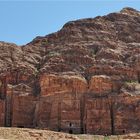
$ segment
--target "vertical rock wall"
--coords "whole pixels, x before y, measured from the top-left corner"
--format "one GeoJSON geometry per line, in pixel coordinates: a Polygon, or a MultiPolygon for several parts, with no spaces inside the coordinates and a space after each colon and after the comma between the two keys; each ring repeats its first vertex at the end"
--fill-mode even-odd
{"type": "Polygon", "coordinates": [[[4,126],[5,124],[5,101],[4,100],[0,100],[0,126],[4,126]]]}
{"type": "Polygon", "coordinates": [[[40,83],[41,91],[39,96],[33,96],[34,89],[22,83],[17,85],[6,85],[6,100],[0,100],[0,125],[3,126],[28,127],[34,127],[45,128],[57,131],[61,131],[71,133],[79,133],[102,134],[121,134],[131,132],[138,132],[140,129],[139,125],[140,121],[140,96],[136,94],[139,88],[139,84],[132,84],[132,83],[122,86],[119,80],[116,80],[112,77],[101,75],[92,76],[88,83],[85,79],[78,75],[59,75],[45,74],[40,77],[40,83]],[[134,92],[132,95],[130,91],[134,92]],[[124,88],[120,88],[121,86],[124,88]]]}

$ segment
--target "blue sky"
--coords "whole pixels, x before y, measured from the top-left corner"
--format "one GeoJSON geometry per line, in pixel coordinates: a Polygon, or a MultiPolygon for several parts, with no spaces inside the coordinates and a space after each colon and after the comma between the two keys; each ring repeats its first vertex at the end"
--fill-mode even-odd
{"type": "Polygon", "coordinates": [[[63,25],[67,22],[73,20],[84,18],[94,17],[100,15],[104,15],[113,12],[121,10],[124,7],[132,7],[138,9],[136,10],[140,10],[140,0],[41,0],[31,0],[33,1],[25,0],[0,0],[0,41],[12,42],[21,45],[25,44],[29,42],[34,38],[37,36],[43,36],[56,31],[60,30],[63,25]]]}

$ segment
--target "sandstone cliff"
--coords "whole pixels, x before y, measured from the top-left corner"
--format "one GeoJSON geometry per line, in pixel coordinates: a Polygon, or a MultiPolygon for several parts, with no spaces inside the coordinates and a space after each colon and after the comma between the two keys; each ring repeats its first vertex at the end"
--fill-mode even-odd
{"type": "Polygon", "coordinates": [[[140,12],[131,8],[125,8],[118,12],[109,14],[105,16],[99,16],[95,18],[83,19],[66,23],[60,31],[43,37],[37,37],[31,42],[23,46],[18,46],[10,43],[0,42],[0,117],[0,126],[32,127],[47,128],[52,130],[61,131],[72,133],[110,134],[119,134],[140,131],[140,47],[140,12]]]}

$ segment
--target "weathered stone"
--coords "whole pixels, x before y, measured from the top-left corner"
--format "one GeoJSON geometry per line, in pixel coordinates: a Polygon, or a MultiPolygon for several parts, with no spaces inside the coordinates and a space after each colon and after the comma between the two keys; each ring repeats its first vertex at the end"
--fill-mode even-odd
{"type": "Polygon", "coordinates": [[[37,37],[32,41],[26,45],[20,47],[14,44],[2,42],[0,42],[0,117],[0,126],[32,127],[36,127],[71,133],[111,134],[119,134],[140,131],[140,58],[140,12],[131,8],[124,8],[119,12],[93,18],[79,20],[66,23],[60,31],[43,37],[37,37]]]}
{"type": "Polygon", "coordinates": [[[99,95],[97,96],[102,96],[108,93],[111,93],[113,90],[113,82],[110,77],[103,75],[99,75],[101,76],[93,76],[90,81],[89,86],[89,91],[94,93],[95,94],[99,95]]]}
{"type": "Polygon", "coordinates": [[[5,124],[5,101],[1,100],[0,101],[0,126],[4,126],[5,124]]]}
{"type": "Polygon", "coordinates": [[[9,85],[8,85],[6,98],[6,102],[5,119],[5,125],[8,126],[25,127],[35,127],[36,125],[35,115],[36,108],[37,98],[32,95],[32,89],[26,85],[22,84],[20,84],[15,86],[9,85]]]}
{"type": "Polygon", "coordinates": [[[42,96],[56,94],[69,93],[73,92],[82,93],[86,92],[87,88],[87,81],[83,78],[79,76],[75,76],[61,75],[62,76],[54,75],[44,75],[46,74],[42,75],[40,79],[41,93],[42,96]]]}

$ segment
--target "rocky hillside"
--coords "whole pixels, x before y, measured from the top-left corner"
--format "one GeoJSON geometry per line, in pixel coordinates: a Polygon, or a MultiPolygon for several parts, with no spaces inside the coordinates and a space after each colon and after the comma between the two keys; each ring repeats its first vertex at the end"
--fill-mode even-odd
{"type": "Polygon", "coordinates": [[[109,14],[105,16],[67,22],[60,31],[43,37],[37,37],[31,42],[23,46],[18,46],[10,43],[0,42],[0,117],[0,126],[33,127],[46,128],[57,131],[62,131],[72,133],[110,134],[119,134],[140,131],[140,53],[140,12],[131,8],[125,8],[118,12],[109,14]]]}

